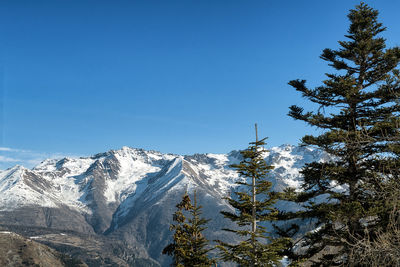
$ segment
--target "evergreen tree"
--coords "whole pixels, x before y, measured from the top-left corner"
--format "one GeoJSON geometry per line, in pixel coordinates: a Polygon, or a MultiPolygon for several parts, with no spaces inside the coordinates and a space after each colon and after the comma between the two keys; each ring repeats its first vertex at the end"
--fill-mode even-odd
{"type": "Polygon", "coordinates": [[[197,205],[197,199],[196,192],[194,192],[194,200],[193,204],[187,192],[183,196],[181,202],[176,205],[177,209],[173,216],[173,220],[177,223],[170,225],[170,230],[175,231],[173,237],[173,242],[165,247],[162,253],[174,256],[173,257],[173,262],[172,266],[183,267],[208,267],[213,265],[215,261],[209,258],[206,254],[211,250],[206,248],[209,242],[202,233],[206,228],[204,225],[209,221],[201,217],[201,210],[202,206],[197,205]],[[186,218],[185,214],[190,215],[189,219],[186,218]]]}
{"type": "Polygon", "coordinates": [[[275,239],[267,235],[268,233],[266,228],[257,223],[275,220],[279,212],[272,206],[279,199],[279,193],[271,191],[272,182],[265,180],[266,175],[274,167],[267,165],[262,155],[267,151],[263,148],[266,138],[258,141],[257,132],[257,124],[256,126],[256,141],[251,143],[247,149],[240,152],[243,158],[239,164],[231,165],[247,181],[240,181],[236,183],[246,190],[242,191],[238,191],[234,192],[235,198],[226,198],[231,206],[235,209],[235,212],[229,212],[225,211],[221,212],[224,216],[237,224],[238,229],[225,229],[223,230],[235,233],[242,241],[237,244],[230,244],[220,241],[218,247],[221,252],[221,256],[224,261],[230,261],[238,263],[241,266],[275,266],[282,257],[280,254],[290,242],[287,238],[281,238],[275,239]]]}
{"type": "Polygon", "coordinates": [[[400,108],[399,101],[400,91],[399,72],[396,68],[400,60],[400,51],[398,47],[386,49],[385,39],[379,36],[385,29],[377,19],[379,12],[362,3],[349,13],[350,26],[345,41],[339,41],[340,48],[336,50],[324,49],[321,58],[337,71],[332,74],[327,74],[322,86],[311,89],[307,88],[305,80],[295,80],[288,82],[307,99],[320,107],[316,112],[304,112],[301,107],[291,105],[289,115],[319,129],[321,134],[316,136],[307,135],[302,138],[302,144],[322,149],[333,156],[333,160],[326,162],[314,162],[306,165],[301,172],[304,177],[303,192],[298,194],[288,191],[294,200],[303,205],[304,210],[295,214],[287,214],[289,218],[298,217],[315,219],[317,230],[309,233],[304,237],[303,244],[306,251],[301,255],[291,255],[295,258],[309,259],[319,253],[320,257],[315,265],[321,266],[348,265],[349,244],[353,244],[356,240],[365,238],[366,232],[370,238],[375,238],[375,233],[386,227],[389,220],[389,213],[380,197],[382,188],[387,188],[384,184],[397,175],[393,175],[399,168],[399,133],[400,121],[399,116],[400,108]],[[321,250],[332,248],[330,252],[321,257],[321,250]]]}

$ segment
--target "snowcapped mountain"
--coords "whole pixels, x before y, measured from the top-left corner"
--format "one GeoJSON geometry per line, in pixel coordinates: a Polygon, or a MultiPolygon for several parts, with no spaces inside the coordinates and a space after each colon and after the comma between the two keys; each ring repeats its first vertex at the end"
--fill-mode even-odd
{"type": "MultiPolygon", "coordinates": [[[[227,154],[199,154],[183,156],[123,147],[119,150],[114,150],[84,158],[65,158],[58,160],[46,160],[32,169],[17,166],[0,172],[0,224],[63,230],[95,235],[105,238],[122,240],[127,246],[134,249],[139,257],[152,260],[143,265],[151,266],[157,262],[163,266],[168,265],[169,258],[159,253],[167,243],[171,235],[168,228],[177,202],[185,191],[192,192],[196,189],[206,218],[212,218],[208,231],[209,239],[226,239],[226,234],[220,229],[230,225],[218,212],[229,207],[222,198],[234,190],[236,181],[241,178],[228,166],[240,161],[241,157],[239,151],[233,151],[227,154]]],[[[305,163],[317,160],[326,160],[327,156],[319,151],[308,148],[288,145],[271,148],[265,155],[266,161],[275,167],[268,177],[274,182],[275,189],[280,190],[287,186],[299,188],[301,181],[299,170],[305,163]]]]}

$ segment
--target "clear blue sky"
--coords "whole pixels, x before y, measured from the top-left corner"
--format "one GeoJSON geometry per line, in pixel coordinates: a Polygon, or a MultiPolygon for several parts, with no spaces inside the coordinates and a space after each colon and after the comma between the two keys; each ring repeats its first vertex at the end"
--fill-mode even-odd
{"type": "MultiPolygon", "coordinates": [[[[211,152],[220,153],[243,148],[254,138],[253,123],[258,122],[260,135],[269,137],[269,147],[287,143],[297,144],[301,136],[312,131],[301,122],[296,122],[287,116],[288,107],[293,104],[309,106],[288,84],[289,79],[306,78],[310,85],[318,85],[329,69],[319,56],[323,48],[337,48],[337,40],[342,40],[348,26],[347,14],[359,1],[346,0],[272,1],[243,0],[119,1],[1,0],[0,5],[0,97],[1,107],[0,128],[0,167],[11,165],[18,161],[18,151],[30,152],[40,157],[62,154],[71,155],[86,155],[127,146],[184,154],[211,152]]],[[[385,33],[389,46],[400,45],[399,0],[365,1],[380,11],[380,19],[389,30],[385,33]]]]}

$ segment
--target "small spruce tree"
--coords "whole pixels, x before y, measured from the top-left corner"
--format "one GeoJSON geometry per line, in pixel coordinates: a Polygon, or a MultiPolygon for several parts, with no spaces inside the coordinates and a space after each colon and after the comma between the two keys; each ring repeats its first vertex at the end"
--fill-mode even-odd
{"type": "Polygon", "coordinates": [[[177,209],[173,216],[173,220],[177,223],[170,225],[170,230],[174,232],[173,239],[173,243],[168,244],[161,253],[173,256],[173,262],[172,266],[183,267],[208,267],[213,265],[215,261],[209,258],[207,254],[211,249],[207,248],[209,241],[204,236],[202,232],[206,229],[205,224],[210,221],[201,217],[201,210],[202,206],[197,205],[197,199],[196,192],[194,192],[194,199],[193,204],[187,192],[183,196],[181,202],[176,205],[177,209]],[[187,215],[191,216],[187,220],[187,215]]]}
{"type": "Polygon", "coordinates": [[[257,125],[255,125],[256,133],[256,141],[251,143],[247,149],[240,152],[244,159],[238,164],[230,165],[247,181],[238,181],[237,184],[245,191],[238,191],[234,192],[234,197],[230,197],[226,198],[231,206],[235,209],[235,212],[222,211],[221,213],[227,218],[237,224],[238,229],[225,229],[223,230],[235,233],[242,241],[237,244],[231,244],[218,240],[218,246],[222,260],[235,262],[241,266],[276,266],[282,257],[280,254],[286,248],[289,243],[288,238],[272,238],[267,231],[267,229],[258,223],[277,220],[278,210],[273,206],[279,198],[279,193],[271,191],[272,183],[266,179],[266,175],[274,167],[267,165],[263,157],[266,151],[264,148],[266,138],[258,140],[257,131],[257,125]]]}

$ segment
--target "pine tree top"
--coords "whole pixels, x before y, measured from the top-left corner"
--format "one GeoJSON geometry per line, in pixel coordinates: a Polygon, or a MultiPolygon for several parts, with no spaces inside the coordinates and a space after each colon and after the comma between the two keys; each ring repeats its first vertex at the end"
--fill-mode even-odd
{"type": "Polygon", "coordinates": [[[281,258],[280,253],[287,248],[289,241],[287,238],[272,238],[266,228],[259,224],[260,222],[273,221],[277,219],[278,212],[273,205],[279,198],[280,194],[271,190],[272,183],[266,179],[268,172],[274,168],[266,163],[264,157],[266,151],[264,148],[266,138],[258,140],[257,131],[256,125],[256,141],[250,143],[248,148],[240,152],[244,159],[238,164],[231,165],[245,180],[237,182],[244,191],[235,191],[233,197],[227,197],[228,202],[236,210],[233,212],[223,211],[221,212],[224,216],[237,224],[238,229],[223,229],[236,234],[242,241],[237,244],[229,244],[222,241],[218,241],[219,245],[217,246],[221,252],[221,258],[226,261],[232,261],[237,263],[241,266],[275,266],[281,258]]]}
{"type": "Polygon", "coordinates": [[[195,190],[194,195],[194,201],[191,200],[187,192],[182,196],[182,200],[176,205],[177,210],[173,215],[173,219],[176,223],[170,225],[170,230],[174,231],[173,242],[169,244],[163,249],[162,253],[173,256],[173,262],[172,266],[185,267],[211,267],[215,262],[215,260],[209,258],[207,254],[213,248],[208,248],[209,241],[204,237],[203,232],[206,228],[206,225],[209,220],[201,217],[201,207],[197,202],[197,195],[195,190]]]}

